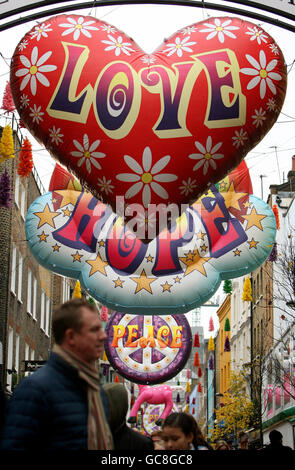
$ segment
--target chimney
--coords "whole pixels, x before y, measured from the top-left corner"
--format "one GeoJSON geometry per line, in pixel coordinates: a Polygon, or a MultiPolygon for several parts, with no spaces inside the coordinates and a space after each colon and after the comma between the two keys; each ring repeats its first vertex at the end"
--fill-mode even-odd
{"type": "Polygon", "coordinates": [[[295,171],[295,155],[293,155],[292,158],[292,171],[295,171]]]}

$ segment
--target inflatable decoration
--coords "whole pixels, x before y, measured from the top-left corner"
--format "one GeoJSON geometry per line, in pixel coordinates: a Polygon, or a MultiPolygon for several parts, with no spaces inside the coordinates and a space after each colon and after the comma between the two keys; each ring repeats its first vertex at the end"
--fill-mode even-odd
{"type": "Polygon", "coordinates": [[[56,273],[79,280],[90,296],[113,310],[134,314],[172,314],[186,312],[206,302],[218,288],[222,280],[242,276],[254,270],[266,260],[272,248],[276,232],[276,222],[272,210],[265,202],[246,193],[251,185],[243,162],[244,171],[239,172],[241,166],[217,185],[212,187],[208,193],[189,207],[170,229],[164,231],[147,246],[125,227],[120,217],[113,213],[110,208],[97,200],[90,193],[75,191],[73,180],[68,178],[68,189],[57,189],[41,196],[33,202],[27,212],[25,225],[27,238],[31,252],[40,264],[56,273]]]}
{"type": "Polygon", "coordinates": [[[150,387],[146,385],[138,385],[140,392],[130,412],[128,420],[129,423],[135,423],[137,414],[140,407],[143,403],[154,404],[164,404],[164,409],[155,422],[156,425],[160,425],[163,420],[171,413],[174,405],[173,402],[173,391],[171,387],[167,385],[162,385],[155,387],[150,387]]]}
{"type": "Polygon", "coordinates": [[[251,23],[237,18],[210,18],[177,32],[167,40],[151,55],[145,54],[132,39],[112,26],[93,18],[69,14],[49,18],[36,33],[35,27],[25,35],[16,48],[12,59],[10,81],[14,101],[24,124],[53,156],[70,169],[91,192],[118,213],[121,206],[125,208],[123,223],[129,222],[137,211],[144,218],[154,216],[157,220],[155,233],[144,235],[143,240],[151,240],[168,224],[163,218],[168,204],[176,205],[177,217],[185,211],[181,204],[191,203],[238,165],[249,151],[257,144],[273,125],[283,104],[286,87],[286,71],[283,55],[271,36],[251,23]]]}
{"type": "Polygon", "coordinates": [[[161,383],[175,376],[184,366],[191,352],[192,340],[191,330],[185,315],[169,315],[165,316],[149,315],[137,315],[123,314],[117,312],[112,315],[105,329],[107,336],[105,343],[105,351],[110,364],[124,377],[133,382],[140,384],[152,384],[161,383]]]}
{"type": "MultiPolygon", "coordinates": [[[[163,404],[161,405],[149,405],[145,408],[143,416],[143,425],[145,432],[149,435],[153,434],[152,433],[152,432],[161,430],[161,427],[158,425],[156,423],[162,414],[164,410],[164,406],[163,404]]],[[[179,412],[179,411],[178,407],[174,404],[173,405],[172,412],[179,412]]]]}

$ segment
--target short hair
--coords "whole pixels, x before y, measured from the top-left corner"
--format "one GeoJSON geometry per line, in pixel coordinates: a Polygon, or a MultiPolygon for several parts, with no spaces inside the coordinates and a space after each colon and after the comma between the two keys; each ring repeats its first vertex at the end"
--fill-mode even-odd
{"type": "Polygon", "coordinates": [[[86,308],[94,312],[98,313],[97,307],[86,300],[76,298],[68,301],[63,304],[54,311],[52,317],[52,331],[55,342],[60,345],[64,339],[66,330],[70,328],[78,332],[81,330],[82,324],[82,317],[81,313],[83,308],[86,308]]]}
{"type": "Polygon", "coordinates": [[[271,443],[276,443],[281,441],[283,437],[282,433],[279,431],[275,429],[269,433],[269,438],[271,443]]]}

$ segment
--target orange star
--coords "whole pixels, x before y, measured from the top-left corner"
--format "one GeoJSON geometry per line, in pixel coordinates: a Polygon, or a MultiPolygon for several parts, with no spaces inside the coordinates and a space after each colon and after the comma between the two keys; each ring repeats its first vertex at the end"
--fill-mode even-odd
{"type": "Polygon", "coordinates": [[[250,202],[248,201],[243,204],[245,208],[250,208],[251,206],[250,202]]]}
{"type": "Polygon", "coordinates": [[[48,204],[47,203],[43,211],[41,212],[35,212],[34,215],[36,215],[39,219],[39,223],[37,228],[39,228],[46,224],[46,223],[50,225],[51,227],[55,228],[55,225],[53,219],[59,215],[61,214],[58,212],[51,212],[48,204]]]}
{"type": "Polygon", "coordinates": [[[59,252],[59,250],[61,246],[60,247],[57,243],[53,246],[52,247],[54,252],[59,252]]]}
{"type": "Polygon", "coordinates": [[[259,214],[258,215],[255,207],[254,206],[251,210],[251,213],[247,215],[242,215],[243,218],[247,220],[247,225],[245,229],[245,231],[249,230],[252,226],[256,226],[259,229],[263,231],[262,225],[261,224],[261,220],[262,220],[267,216],[265,215],[259,214]]]}
{"type": "Polygon", "coordinates": [[[81,256],[77,250],[75,254],[71,254],[71,255],[73,258],[73,262],[78,261],[81,263],[81,259],[83,256],[82,254],[81,256]]]}
{"type": "Polygon", "coordinates": [[[102,260],[102,259],[99,253],[98,252],[96,259],[87,261],[85,262],[87,263],[92,267],[90,273],[89,272],[89,277],[96,273],[97,272],[99,272],[105,276],[107,276],[105,269],[105,266],[108,266],[108,263],[102,260]]]}
{"type": "Polygon", "coordinates": [[[243,197],[247,195],[249,193],[243,193],[235,192],[234,184],[232,181],[227,192],[223,193],[222,196],[224,199],[226,207],[229,208],[231,207],[236,209],[239,210],[241,209],[240,205],[238,201],[243,197]]]}
{"type": "Polygon", "coordinates": [[[166,291],[171,292],[171,289],[172,285],[170,285],[166,280],[165,284],[161,284],[162,288],[163,288],[163,292],[164,292],[166,291]]]}
{"type": "Polygon", "coordinates": [[[174,278],[175,283],[180,283],[181,282],[181,278],[177,276],[178,277],[174,278]]]}
{"type": "Polygon", "coordinates": [[[49,235],[50,234],[46,234],[45,235],[44,230],[41,235],[38,235],[39,239],[40,239],[39,242],[40,243],[43,241],[47,242],[47,238],[49,235]]]}
{"type": "Polygon", "coordinates": [[[119,287],[123,288],[123,283],[126,281],[122,281],[118,276],[118,279],[117,280],[113,280],[113,281],[115,284],[115,288],[118,287],[119,287]]]}
{"type": "Polygon", "coordinates": [[[183,262],[186,266],[186,270],[184,274],[184,276],[186,276],[192,272],[196,270],[198,271],[205,276],[207,276],[207,274],[205,270],[203,265],[208,261],[212,258],[210,258],[200,257],[199,253],[197,249],[195,249],[193,253],[194,253],[193,258],[192,260],[188,260],[187,257],[179,257],[179,260],[183,262]]]}
{"type": "Polygon", "coordinates": [[[207,250],[207,246],[204,244],[200,247],[202,252],[206,252],[207,250]]]}
{"type": "Polygon", "coordinates": [[[105,245],[105,241],[104,240],[100,240],[99,242],[99,246],[102,247],[106,246],[105,245]]]}
{"type": "Polygon", "coordinates": [[[78,198],[81,194],[81,192],[73,190],[62,190],[58,191],[54,191],[61,196],[62,196],[62,201],[60,207],[67,206],[65,205],[72,204],[74,207],[76,203],[78,198]]]}
{"type": "Polygon", "coordinates": [[[131,278],[137,285],[135,292],[135,294],[144,289],[145,290],[150,293],[152,294],[152,292],[150,284],[156,280],[158,279],[156,278],[147,278],[144,268],[141,273],[140,277],[134,278],[131,277],[131,278]]]}
{"type": "Polygon", "coordinates": [[[153,261],[153,257],[150,255],[149,254],[146,258],[147,262],[152,262],[153,261]]]}
{"type": "Polygon", "coordinates": [[[71,212],[68,208],[68,207],[65,209],[63,209],[64,217],[66,216],[70,217],[71,216],[71,212]]]}
{"type": "Polygon", "coordinates": [[[249,245],[249,249],[253,248],[257,249],[257,245],[259,242],[254,240],[253,236],[251,241],[247,241],[247,242],[249,245]]]}
{"type": "Polygon", "coordinates": [[[233,251],[234,255],[236,256],[240,256],[241,250],[236,249],[236,250],[233,251]]]}
{"type": "Polygon", "coordinates": [[[204,240],[204,235],[205,237],[206,233],[204,233],[200,230],[197,235],[197,239],[201,239],[204,240]]]}

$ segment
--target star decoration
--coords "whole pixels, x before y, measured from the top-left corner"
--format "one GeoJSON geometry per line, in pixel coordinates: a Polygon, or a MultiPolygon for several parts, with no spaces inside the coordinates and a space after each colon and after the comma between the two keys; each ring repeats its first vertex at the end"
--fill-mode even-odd
{"type": "Polygon", "coordinates": [[[41,235],[38,235],[39,239],[40,239],[39,242],[40,243],[43,241],[47,242],[47,238],[49,235],[50,234],[46,234],[45,235],[44,230],[41,235]]]}
{"type": "Polygon", "coordinates": [[[156,280],[158,279],[156,278],[147,278],[144,268],[141,273],[140,277],[135,278],[131,277],[131,281],[132,279],[137,285],[135,292],[135,294],[139,292],[143,289],[152,294],[152,292],[150,284],[156,280]]]}
{"type": "Polygon", "coordinates": [[[232,181],[227,192],[223,193],[222,196],[224,198],[225,204],[228,209],[230,208],[234,208],[238,210],[242,210],[238,201],[249,193],[238,192],[235,192],[234,184],[232,181]]]}
{"type": "Polygon", "coordinates": [[[178,276],[174,278],[175,283],[181,283],[181,278],[178,276]]]}
{"type": "Polygon", "coordinates": [[[62,197],[62,201],[61,202],[60,207],[63,207],[69,204],[72,204],[74,207],[77,201],[77,200],[81,194],[81,192],[73,190],[63,190],[59,191],[55,191],[58,195],[62,197]]]}
{"type": "Polygon", "coordinates": [[[235,257],[236,256],[240,256],[241,250],[237,249],[233,251],[235,257]]]}
{"type": "Polygon", "coordinates": [[[68,208],[68,207],[65,209],[63,209],[64,217],[66,216],[70,217],[71,216],[71,212],[68,208]]]}
{"type": "Polygon", "coordinates": [[[263,220],[266,216],[267,215],[258,214],[255,207],[254,207],[251,209],[251,213],[247,215],[242,215],[243,218],[247,220],[247,225],[245,229],[245,231],[249,230],[251,227],[255,226],[261,230],[263,231],[262,225],[261,224],[261,220],[263,220]]]}
{"type": "Polygon", "coordinates": [[[220,182],[219,185],[219,192],[221,192],[226,191],[227,187],[227,184],[224,180],[220,182]]]}
{"type": "Polygon", "coordinates": [[[245,203],[243,204],[245,208],[250,208],[251,206],[250,202],[249,201],[245,201],[247,202],[243,202],[245,203]]]}
{"type": "Polygon", "coordinates": [[[104,240],[100,240],[99,242],[99,246],[102,247],[106,246],[105,245],[105,241],[104,240]]]}
{"type": "Polygon", "coordinates": [[[51,227],[55,228],[55,225],[53,219],[59,215],[61,214],[58,212],[51,212],[48,204],[47,203],[43,211],[41,212],[35,212],[34,215],[36,215],[39,219],[39,223],[37,228],[39,228],[46,224],[46,223],[50,225],[51,227]]]}
{"type": "Polygon", "coordinates": [[[62,247],[56,243],[54,246],[52,246],[54,252],[59,252],[59,249],[62,247]]]}
{"type": "Polygon", "coordinates": [[[171,289],[172,285],[170,285],[166,280],[165,284],[161,284],[161,286],[163,289],[162,293],[163,292],[167,291],[170,292],[171,292],[171,289]]]}
{"type": "Polygon", "coordinates": [[[118,276],[118,279],[117,280],[113,280],[114,284],[115,284],[115,288],[118,287],[124,288],[123,287],[123,283],[126,281],[122,281],[118,276]]]}
{"type": "Polygon", "coordinates": [[[96,273],[97,272],[99,272],[105,276],[107,276],[105,269],[105,266],[108,266],[108,263],[102,260],[102,259],[99,253],[98,252],[96,259],[87,261],[85,262],[91,266],[91,270],[89,274],[89,277],[96,273]]]}
{"type": "Polygon", "coordinates": [[[73,258],[73,262],[78,261],[81,263],[81,259],[83,256],[82,254],[81,256],[77,250],[75,254],[71,254],[71,255],[73,258]]]}
{"type": "Polygon", "coordinates": [[[205,237],[206,233],[204,233],[200,230],[197,235],[197,239],[201,239],[204,240],[204,235],[205,237]]]}
{"type": "Polygon", "coordinates": [[[260,241],[255,241],[253,237],[252,236],[252,240],[251,241],[247,241],[247,242],[249,245],[249,249],[253,248],[257,249],[257,245],[259,242],[260,241]]]}
{"type": "Polygon", "coordinates": [[[198,271],[205,276],[207,276],[207,274],[205,270],[203,265],[208,261],[212,258],[210,258],[200,257],[199,253],[197,249],[195,249],[193,253],[193,259],[188,261],[187,257],[179,257],[179,260],[183,262],[186,266],[186,270],[184,274],[185,277],[195,270],[198,271]]]}
{"type": "Polygon", "coordinates": [[[187,253],[186,254],[186,259],[189,260],[193,260],[194,256],[194,254],[191,250],[187,253]]]}
{"type": "Polygon", "coordinates": [[[152,262],[154,257],[153,257],[150,255],[149,254],[146,258],[147,262],[152,262]]]}
{"type": "Polygon", "coordinates": [[[200,246],[202,252],[206,252],[207,251],[207,247],[204,243],[202,246],[200,246]]]}

